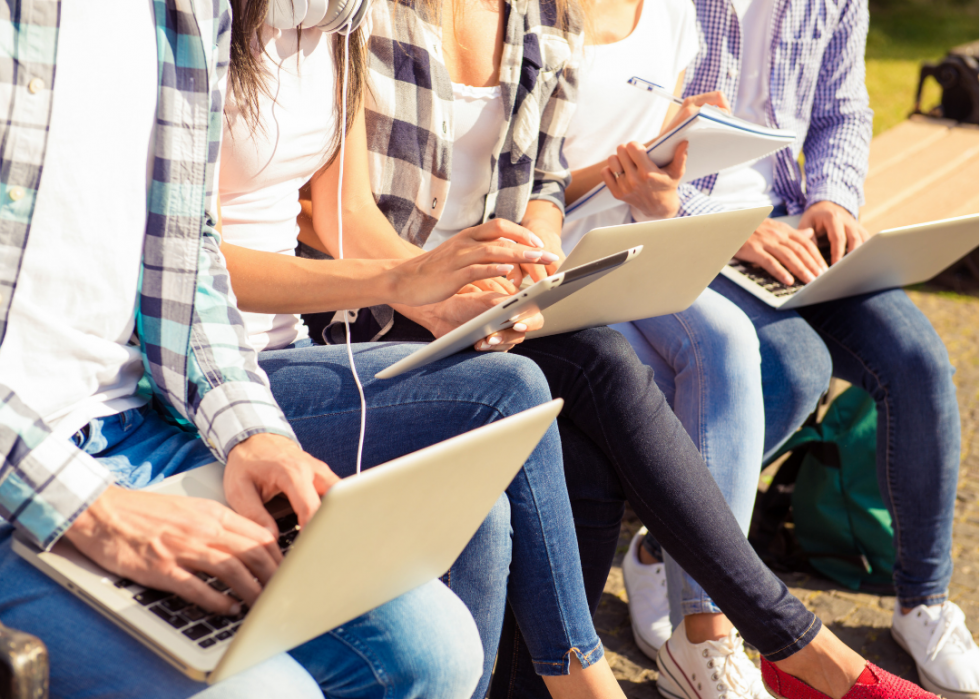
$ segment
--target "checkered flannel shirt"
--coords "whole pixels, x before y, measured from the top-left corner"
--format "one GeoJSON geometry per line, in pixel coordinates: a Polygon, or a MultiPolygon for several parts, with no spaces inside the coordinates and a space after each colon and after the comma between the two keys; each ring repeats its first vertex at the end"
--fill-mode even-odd
{"type": "MultiPolygon", "coordinates": [[[[845,208],[856,217],[863,200],[863,182],[866,174],[872,129],[872,114],[865,85],[864,51],[869,19],[867,0],[775,0],[768,37],[750,37],[769,43],[768,104],[767,126],[794,130],[805,157],[805,185],[791,148],[781,150],[775,155],[774,190],[783,200],[790,214],[802,213],[810,204],[828,200],[845,208]]],[[[695,0],[700,49],[686,73],[685,96],[720,90],[732,101],[737,95],[741,64],[742,40],[738,18],[730,0],[695,0]]],[[[709,198],[717,177],[713,175],[680,187],[682,216],[723,210],[709,198]]]]}
{"type": "MultiPolygon", "coordinates": [[[[239,442],[256,433],[273,432],[296,439],[276,403],[245,335],[209,211],[222,129],[223,79],[228,67],[231,18],[227,0],[154,0],[159,61],[156,143],[136,321],[146,371],[140,388],[152,393],[153,404],[173,420],[198,429],[220,461],[239,442]]],[[[56,88],[60,0],[0,0],[0,98],[6,118],[0,125],[0,344],[7,328],[7,319],[30,229],[38,185],[42,176],[53,92],[56,88]]],[[[113,480],[108,470],[67,440],[55,438],[43,420],[8,388],[0,385],[0,516],[15,525],[39,546],[48,549],[113,480]]]]}
{"type": "MultiPolygon", "coordinates": [[[[374,3],[369,51],[370,90],[366,102],[371,187],[379,206],[400,235],[416,245],[423,245],[444,211],[451,180],[454,131],[452,82],[442,58],[442,33],[440,23],[427,21],[421,10],[397,0],[381,0],[374,3]]],[[[577,60],[584,42],[577,17],[568,29],[558,28],[554,5],[546,0],[508,0],[505,7],[505,25],[499,84],[504,107],[504,124],[491,157],[491,183],[481,223],[495,217],[521,222],[529,200],[548,200],[564,212],[564,192],[571,175],[561,151],[577,93],[577,60]]]]}

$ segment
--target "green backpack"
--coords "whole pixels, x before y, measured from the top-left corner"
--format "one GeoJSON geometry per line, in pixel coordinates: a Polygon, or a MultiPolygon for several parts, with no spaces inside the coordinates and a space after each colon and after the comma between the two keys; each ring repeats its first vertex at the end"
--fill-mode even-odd
{"type": "Polygon", "coordinates": [[[892,521],[881,497],[876,474],[876,410],[873,399],[859,387],[850,387],[832,402],[822,422],[804,426],[783,446],[775,457],[793,452],[776,477],[784,484],[792,479],[795,468],[795,484],[782,490],[791,496],[795,538],[803,550],[805,559],[821,573],[850,589],[886,587],[892,585],[892,571],[895,561],[892,521]],[[789,473],[781,474],[789,466],[789,473]]]}

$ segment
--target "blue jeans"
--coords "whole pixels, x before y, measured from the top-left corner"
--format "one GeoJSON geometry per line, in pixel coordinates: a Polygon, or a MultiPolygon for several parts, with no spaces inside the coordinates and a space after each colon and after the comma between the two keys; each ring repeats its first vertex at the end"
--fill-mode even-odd
{"type": "MultiPolygon", "coordinates": [[[[483,697],[489,682],[507,600],[525,631],[537,675],[568,674],[571,652],[575,652],[583,666],[589,666],[603,656],[586,599],[573,522],[563,471],[561,446],[557,427],[553,424],[479,531],[449,571],[445,582],[466,603],[478,625],[486,653],[483,677],[473,696],[483,697]]],[[[364,387],[368,409],[362,466],[368,468],[550,400],[548,384],[532,361],[508,354],[466,352],[429,364],[425,368],[388,380],[376,380],[373,375],[416,349],[409,344],[367,343],[354,345],[355,362],[364,387]]],[[[306,451],[323,460],[341,477],[354,473],[360,416],[359,401],[344,346],[312,346],[307,341],[300,346],[260,353],[259,362],[269,377],[274,394],[306,451]]]]}
{"type": "Polygon", "coordinates": [[[895,533],[896,566],[893,573],[898,599],[904,607],[940,603],[947,598],[952,569],[952,526],[960,457],[960,424],[952,368],[945,347],[930,323],[899,288],[784,311],[773,309],[721,276],[710,286],[737,304],[754,323],[760,341],[766,416],[766,452],[770,454],[789,437],[815,407],[832,374],[864,389],[875,399],[877,410],[877,471],[882,497],[892,516],[895,533]]]}
{"type": "MultiPolygon", "coordinates": [[[[420,587],[320,637],[212,687],[192,681],[11,551],[12,526],[0,523],[0,622],[40,637],[48,647],[51,661],[51,697],[80,697],[168,699],[198,696],[204,699],[264,699],[270,696],[309,697],[418,698],[443,697],[451,699],[467,694],[476,683],[482,664],[477,632],[463,604],[437,580],[420,587]]],[[[215,460],[199,438],[166,423],[148,407],[90,422],[88,438],[76,435],[76,443],[112,470],[121,486],[137,488],[215,460]]]]}
{"type": "MultiPolygon", "coordinates": [[[[690,308],[683,312],[612,326],[626,337],[642,362],[653,369],[657,385],[698,449],[743,532],[747,535],[757,490],[765,431],[759,347],[754,327],[746,315],[727,299],[709,289],[704,291],[690,308]]],[[[700,613],[717,613],[721,611],[698,583],[665,554],[672,622],[676,626],[684,615],[700,613]]],[[[657,546],[651,532],[647,540],[657,546]]]]}

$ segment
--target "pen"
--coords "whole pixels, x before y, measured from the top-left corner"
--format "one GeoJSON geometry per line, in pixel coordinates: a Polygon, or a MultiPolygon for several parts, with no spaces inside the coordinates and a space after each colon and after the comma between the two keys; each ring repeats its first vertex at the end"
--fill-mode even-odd
{"type": "Polygon", "coordinates": [[[669,100],[675,104],[679,105],[683,105],[683,101],[662,86],[635,76],[628,80],[629,84],[642,90],[653,93],[658,96],[669,100]]]}

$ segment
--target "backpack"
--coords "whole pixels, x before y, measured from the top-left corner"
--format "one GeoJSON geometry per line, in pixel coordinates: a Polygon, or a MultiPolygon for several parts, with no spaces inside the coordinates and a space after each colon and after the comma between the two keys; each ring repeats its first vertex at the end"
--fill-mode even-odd
{"type": "Polygon", "coordinates": [[[792,509],[793,558],[801,559],[822,574],[850,589],[888,590],[892,585],[892,571],[895,560],[891,517],[881,498],[876,471],[876,410],[873,399],[859,387],[850,387],[832,402],[822,422],[810,421],[793,436],[771,460],[789,452],[790,457],[784,462],[766,493],[760,495],[754,523],[754,545],[772,558],[772,542],[781,535],[785,540],[790,505],[792,509]]]}
{"type": "Polygon", "coordinates": [[[927,112],[931,116],[975,124],[978,123],[978,104],[980,100],[978,85],[978,61],[980,54],[977,42],[953,48],[938,64],[928,63],[922,64],[913,113],[921,115],[921,99],[924,83],[927,77],[933,77],[942,88],[941,104],[927,112]]]}

